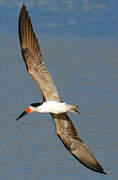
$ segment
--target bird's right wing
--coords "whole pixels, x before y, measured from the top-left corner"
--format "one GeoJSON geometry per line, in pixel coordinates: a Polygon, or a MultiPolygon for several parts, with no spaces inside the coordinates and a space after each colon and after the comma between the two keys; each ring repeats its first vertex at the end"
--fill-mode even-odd
{"type": "Polygon", "coordinates": [[[72,122],[68,116],[67,114],[61,114],[55,115],[57,114],[51,114],[51,115],[54,120],[55,125],[56,133],[61,140],[62,142],[65,146],[76,159],[80,161],[83,165],[94,171],[101,173],[106,174],[100,164],[96,160],[91,152],[80,138],[78,135],[77,131],[74,126],[72,122]]]}

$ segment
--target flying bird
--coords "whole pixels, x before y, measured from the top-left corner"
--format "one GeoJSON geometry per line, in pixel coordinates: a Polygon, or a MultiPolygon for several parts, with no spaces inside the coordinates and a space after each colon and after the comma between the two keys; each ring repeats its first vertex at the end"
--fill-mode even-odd
{"type": "Polygon", "coordinates": [[[46,113],[50,113],[54,121],[56,133],[64,145],[77,160],[85,166],[90,169],[97,172],[101,173],[106,174],[101,166],[95,158],[91,152],[81,139],[78,134],[77,131],[68,115],[67,116],[67,112],[75,112],[79,113],[78,109],[77,111],[77,106],[73,105],[65,104],[67,103],[63,102],[59,96],[58,92],[52,78],[45,65],[42,57],[39,44],[34,32],[30,17],[25,5],[24,3],[20,11],[18,27],[19,33],[19,37],[22,55],[28,72],[31,76],[36,82],[40,88],[41,93],[43,97],[43,102],[39,103],[33,103],[28,107],[25,110],[16,120],[18,120],[23,116],[26,114],[29,114],[35,111],[35,112],[46,113]]]}

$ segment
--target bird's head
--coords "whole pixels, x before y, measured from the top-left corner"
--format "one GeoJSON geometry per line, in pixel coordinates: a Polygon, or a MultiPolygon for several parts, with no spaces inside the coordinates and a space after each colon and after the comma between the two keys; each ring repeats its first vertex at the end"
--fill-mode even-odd
{"type": "Polygon", "coordinates": [[[24,116],[28,114],[31,114],[33,112],[37,112],[37,108],[42,104],[42,102],[40,103],[33,103],[25,109],[25,111],[20,114],[16,120],[17,121],[24,116]]]}

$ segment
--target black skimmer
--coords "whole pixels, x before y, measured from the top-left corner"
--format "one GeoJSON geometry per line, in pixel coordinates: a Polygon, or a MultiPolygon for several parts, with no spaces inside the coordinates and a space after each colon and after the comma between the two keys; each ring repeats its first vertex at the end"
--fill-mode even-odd
{"type": "Polygon", "coordinates": [[[20,12],[18,28],[19,30],[19,35],[21,50],[26,66],[28,72],[36,82],[40,88],[44,101],[43,103],[34,103],[32,104],[28,107],[26,109],[16,120],[20,119],[23,116],[28,113],[30,114],[30,113],[34,111],[43,112],[49,112],[51,115],[54,121],[56,133],[57,135],[65,146],[76,159],[80,161],[83,165],[92,170],[101,173],[106,174],[101,166],[88,148],[80,138],[75,127],[66,112],[70,111],[73,112],[78,112],[77,110],[77,106],[72,106],[62,102],[59,96],[55,85],[50,74],[47,69],[42,58],[40,48],[38,42],[38,41],[33,30],[33,29],[29,15],[25,5],[23,3],[23,5],[20,12]]]}
{"type": "Polygon", "coordinates": [[[45,101],[41,103],[33,103],[28,107],[26,109],[16,120],[18,120],[23,116],[27,114],[29,114],[33,112],[48,113],[60,114],[70,112],[76,113],[80,113],[77,109],[78,106],[74,105],[70,105],[63,102],[54,101],[54,100],[52,101],[45,101]]]}

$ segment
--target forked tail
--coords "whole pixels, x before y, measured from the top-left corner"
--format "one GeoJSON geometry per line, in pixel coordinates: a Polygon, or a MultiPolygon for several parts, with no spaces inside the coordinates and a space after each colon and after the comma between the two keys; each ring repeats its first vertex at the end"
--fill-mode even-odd
{"type": "Polygon", "coordinates": [[[80,113],[78,110],[78,106],[76,105],[72,105],[70,111],[68,112],[76,113],[80,113]]]}

